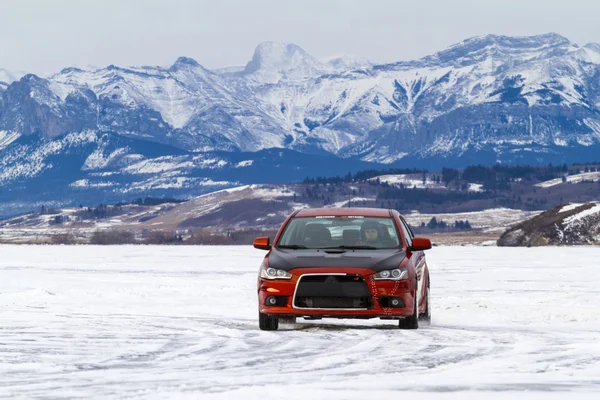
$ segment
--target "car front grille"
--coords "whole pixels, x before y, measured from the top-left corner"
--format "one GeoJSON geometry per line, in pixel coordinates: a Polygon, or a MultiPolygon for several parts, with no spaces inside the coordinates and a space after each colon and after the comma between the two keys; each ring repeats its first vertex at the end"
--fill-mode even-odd
{"type": "Polygon", "coordinates": [[[318,309],[368,309],[372,307],[372,297],[368,287],[362,276],[349,274],[343,275],[319,274],[310,274],[301,276],[298,282],[293,304],[295,308],[318,309]]]}

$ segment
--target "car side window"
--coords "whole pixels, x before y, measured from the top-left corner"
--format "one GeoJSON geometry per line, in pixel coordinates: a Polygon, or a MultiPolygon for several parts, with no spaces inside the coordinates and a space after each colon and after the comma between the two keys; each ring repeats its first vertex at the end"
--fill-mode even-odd
{"type": "Polygon", "coordinates": [[[409,224],[408,224],[404,218],[401,218],[403,222],[406,227],[406,228],[409,233],[412,242],[412,238],[416,237],[415,236],[411,229],[409,224]]]}
{"type": "Polygon", "coordinates": [[[412,238],[411,233],[409,229],[406,224],[402,218],[400,218],[401,226],[402,230],[407,242],[408,247],[412,246],[412,238]]]}

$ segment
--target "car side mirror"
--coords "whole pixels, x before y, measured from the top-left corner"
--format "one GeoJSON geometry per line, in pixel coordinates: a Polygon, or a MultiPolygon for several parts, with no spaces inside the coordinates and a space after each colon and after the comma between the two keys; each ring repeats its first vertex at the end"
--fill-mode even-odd
{"type": "Polygon", "coordinates": [[[410,248],[411,251],[422,251],[427,250],[432,248],[432,245],[430,240],[426,238],[423,238],[416,237],[412,238],[412,245],[410,248]]]}
{"type": "Polygon", "coordinates": [[[270,239],[269,237],[257,237],[256,239],[255,237],[253,244],[254,248],[260,249],[263,250],[270,250],[271,246],[270,239]]]}

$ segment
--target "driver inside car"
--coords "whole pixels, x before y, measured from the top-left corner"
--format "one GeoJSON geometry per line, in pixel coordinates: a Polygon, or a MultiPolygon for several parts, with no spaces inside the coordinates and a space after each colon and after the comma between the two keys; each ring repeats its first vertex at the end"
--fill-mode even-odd
{"type": "Polygon", "coordinates": [[[374,221],[367,221],[362,224],[361,229],[361,240],[359,244],[368,246],[381,247],[392,247],[394,246],[390,239],[384,236],[384,229],[378,222],[374,221]]]}

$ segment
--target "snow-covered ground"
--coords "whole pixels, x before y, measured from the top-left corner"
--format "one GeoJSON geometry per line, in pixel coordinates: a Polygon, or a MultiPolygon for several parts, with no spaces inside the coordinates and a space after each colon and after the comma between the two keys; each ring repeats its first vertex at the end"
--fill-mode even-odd
{"type": "Polygon", "coordinates": [[[438,213],[434,214],[415,211],[404,215],[408,223],[413,226],[419,226],[423,223],[427,224],[434,216],[438,221],[442,220],[450,224],[454,223],[457,220],[463,221],[468,220],[472,227],[477,229],[481,229],[485,232],[502,232],[512,225],[518,223],[535,216],[541,213],[541,211],[530,211],[515,209],[501,208],[487,210],[459,213],[438,213]]]}
{"type": "MultiPolygon", "coordinates": [[[[579,183],[583,181],[591,181],[595,182],[600,180],[600,172],[585,172],[580,174],[570,175],[566,175],[566,183],[579,183]]],[[[547,188],[558,185],[563,184],[562,178],[558,178],[546,181],[535,184],[534,186],[547,188]]]]}
{"type": "Polygon", "coordinates": [[[446,189],[446,186],[432,181],[428,178],[424,184],[423,181],[422,176],[418,176],[417,174],[408,175],[404,174],[398,174],[394,175],[383,175],[368,179],[371,181],[378,179],[383,183],[387,183],[394,186],[399,186],[401,184],[408,188],[429,189],[446,189]]]}
{"type": "Polygon", "coordinates": [[[392,321],[327,320],[285,325],[277,332],[262,332],[257,327],[256,273],[264,252],[248,247],[186,247],[0,246],[0,398],[117,398],[334,399],[397,398],[426,399],[566,398],[596,398],[600,389],[600,271],[598,267],[599,247],[549,248],[437,247],[427,252],[432,280],[433,323],[416,331],[400,331],[392,321]]]}

